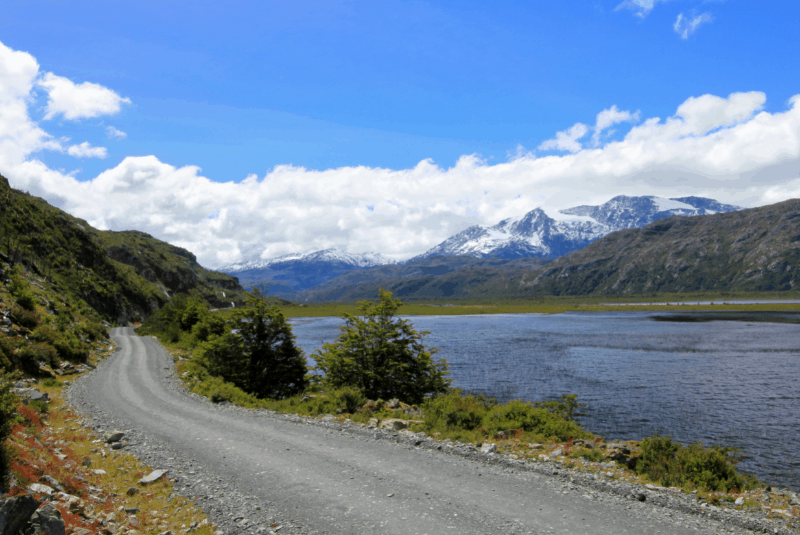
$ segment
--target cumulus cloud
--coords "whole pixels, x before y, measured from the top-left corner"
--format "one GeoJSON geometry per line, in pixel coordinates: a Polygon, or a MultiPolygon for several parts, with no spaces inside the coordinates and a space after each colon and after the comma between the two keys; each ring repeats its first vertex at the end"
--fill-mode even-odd
{"type": "Polygon", "coordinates": [[[67,149],[67,153],[71,156],[81,158],[97,158],[104,159],[107,155],[107,149],[104,147],[94,147],[88,142],[84,142],[78,145],[72,145],[67,149]]]}
{"type": "Polygon", "coordinates": [[[633,10],[638,17],[645,18],[654,8],[657,3],[661,1],[667,1],[665,0],[625,0],[614,9],[617,10],[625,8],[633,10]]]}
{"type": "Polygon", "coordinates": [[[640,115],[639,111],[632,113],[625,110],[619,110],[615,104],[611,108],[601,111],[597,116],[592,139],[595,146],[599,145],[601,134],[613,125],[624,122],[638,122],[640,115]]]}
{"type": "Polygon", "coordinates": [[[109,139],[122,140],[127,138],[127,134],[124,132],[119,130],[112,126],[107,126],[106,130],[106,134],[109,139]]]}
{"type": "Polygon", "coordinates": [[[60,115],[67,120],[75,120],[116,114],[121,110],[122,104],[130,104],[131,100],[122,97],[115,92],[98,84],[87,82],[77,84],[66,78],[57,76],[52,73],[47,73],[38,81],[38,85],[48,92],[49,97],[46,109],[45,119],[48,120],[60,115]]]}
{"type": "Polygon", "coordinates": [[[547,140],[540,144],[538,150],[553,150],[568,151],[574,153],[579,151],[583,148],[581,144],[578,140],[584,137],[589,131],[589,127],[582,123],[575,123],[570,129],[556,133],[556,138],[547,140]]]}
{"type": "Polygon", "coordinates": [[[425,159],[409,170],[356,166],[317,171],[283,164],[259,176],[251,175],[237,182],[215,182],[195,166],[176,167],[153,156],[129,157],[86,182],[52,169],[35,156],[38,150],[61,146],[27,117],[39,66],[33,57],[0,47],[0,171],[15,187],[26,190],[102,229],[137,229],[193,251],[202,264],[213,267],[239,260],[245,251],[262,252],[264,257],[336,247],[353,252],[378,251],[400,260],[418,254],[473,224],[492,224],[538,207],[559,208],[607,201],[612,195],[709,196],[724,202],[753,206],[800,196],[800,94],[790,100],[784,111],[764,112],[765,95],[758,92],[695,96],[679,104],[672,116],[643,118],[612,107],[597,114],[594,127],[579,123],[554,138],[552,146],[570,152],[540,156],[520,148],[507,162],[491,164],[475,155],[465,155],[447,169],[425,159]],[[622,124],[628,131],[586,149],[578,142],[592,130],[603,132],[622,124]]]}
{"type": "Polygon", "coordinates": [[[679,34],[681,38],[685,40],[688,39],[689,35],[695,32],[700,25],[712,21],[712,17],[710,13],[705,13],[695,16],[687,17],[682,13],[680,13],[677,18],[673,26],[674,31],[679,34]]]}

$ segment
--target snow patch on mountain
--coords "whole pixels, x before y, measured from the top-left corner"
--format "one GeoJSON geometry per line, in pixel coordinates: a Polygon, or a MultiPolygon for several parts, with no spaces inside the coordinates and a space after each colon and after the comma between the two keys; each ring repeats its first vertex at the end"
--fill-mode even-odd
{"type": "Polygon", "coordinates": [[[331,248],[309,253],[292,253],[273,258],[264,259],[257,253],[245,258],[241,261],[218,268],[218,271],[231,274],[246,271],[266,268],[282,264],[299,262],[304,263],[332,263],[348,265],[354,268],[364,268],[397,263],[397,262],[379,253],[371,252],[359,254],[348,253],[335,248],[331,248]]]}
{"type": "Polygon", "coordinates": [[[675,215],[688,216],[707,215],[741,209],[736,206],[722,204],[712,199],[697,197],[674,198],[617,196],[602,205],[592,206],[579,206],[558,211],[546,208],[537,208],[522,216],[505,219],[494,226],[473,226],[453,236],[414,259],[425,258],[432,256],[449,256],[458,255],[478,257],[516,258],[525,257],[544,257],[555,258],[581,248],[611,232],[628,228],[638,228],[658,219],[675,215]]]}

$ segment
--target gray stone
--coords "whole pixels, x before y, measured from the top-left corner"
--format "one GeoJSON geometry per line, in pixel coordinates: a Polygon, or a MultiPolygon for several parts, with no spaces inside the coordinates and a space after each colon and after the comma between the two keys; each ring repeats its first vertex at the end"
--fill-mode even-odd
{"type": "Polygon", "coordinates": [[[41,503],[30,495],[21,495],[0,500],[0,535],[16,535],[18,532],[30,519],[41,503]]]}
{"type": "Polygon", "coordinates": [[[400,408],[400,403],[399,399],[395,398],[391,399],[385,403],[385,407],[388,409],[396,409],[400,408]]]}
{"type": "Polygon", "coordinates": [[[30,526],[25,531],[25,535],[65,535],[65,524],[60,512],[53,505],[46,504],[33,514],[30,521],[30,526]]]}
{"type": "Polygon", "coordinates": [[[552,459],[553,458],[563,455],[563,449],[559,447],[552,451],[549,455],[552,459]]]}
{"type": "Polygon", "coordinates": [[[28,486],[29,490],[34,493],[46,494],[48,496],[52,494],[54,489],[52,487],[38,483],[33,483],[28,486]]]}
{"type": "Polygon", "coordinates": [[[64,489],[56,479],[48,475],[43,475],[39,481],[48,485],[52,487],[59,492],[63,492],[64,489]]]}
{"type": "Polygon", "coordinates": [[[121,442],[115,442],[111,444],[111,449],[115,450],[119,450],[123,448],[124,448],[125,444],[121,442]]]}
{"type": "Polygon", "coordinates": [[[496,451],[496,444],[492,443],[490,444],[483,444],[481,447],[480,451],[483,453],[495,453],[496,451]]]}
{"type": "Polygon", "coordinates": [[[163,477],[168,473],[168,470],[155,470],[148,475],[139,480],[139,484],[148,484],[157,481],[163,477]]]}
{"type": "Polygon", "coordinates": [[[115,430],[105,434],[104,439],[106,443],[114,443],[118,442],[126,435],[123,431],[115,430]]]}

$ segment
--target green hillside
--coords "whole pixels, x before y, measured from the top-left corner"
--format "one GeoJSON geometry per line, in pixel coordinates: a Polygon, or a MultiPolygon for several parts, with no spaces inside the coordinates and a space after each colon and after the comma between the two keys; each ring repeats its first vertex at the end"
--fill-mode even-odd
{"type": "Polygon", "coordinates": [[[85,221],[74,217],[50,205],[44,200],[11,188],[6,178],[0,175],[0,258],[9,268],[19,265],[56,292],[75,303],[84,303],[108,321],[121,324],[140,320],[166,302],[173,292],[192,293],[202,298],[211,306],[230,306],[231,301],[238,302],[243,291],[235,277],[206,270],[200,266],[190,252],[155,239],[144,233],[99,231],[93,228],[85,221]]]}

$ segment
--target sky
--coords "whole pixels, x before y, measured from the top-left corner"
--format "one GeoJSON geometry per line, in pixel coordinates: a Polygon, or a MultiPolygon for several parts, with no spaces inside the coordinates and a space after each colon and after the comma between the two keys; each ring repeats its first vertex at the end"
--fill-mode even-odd
{"type": "Polygon", "coordinates": [[[231,1],[0,1],[0,171],[13,186],[40,197],[100,229],[139,230],[194,252],[203,266],[218,267],[254,254],[267,258],[334,247],[353,253],[376,251],[399,261],[423,252],[470,225],[496,223],[540,207],[551,209],[605,202],[615,195],[706,196],[748,208],[800,197],[800,70],[798,66],[800,4],[793,2],[745,2],[741,0],[631,0],[492,2],[231,1]]]}

